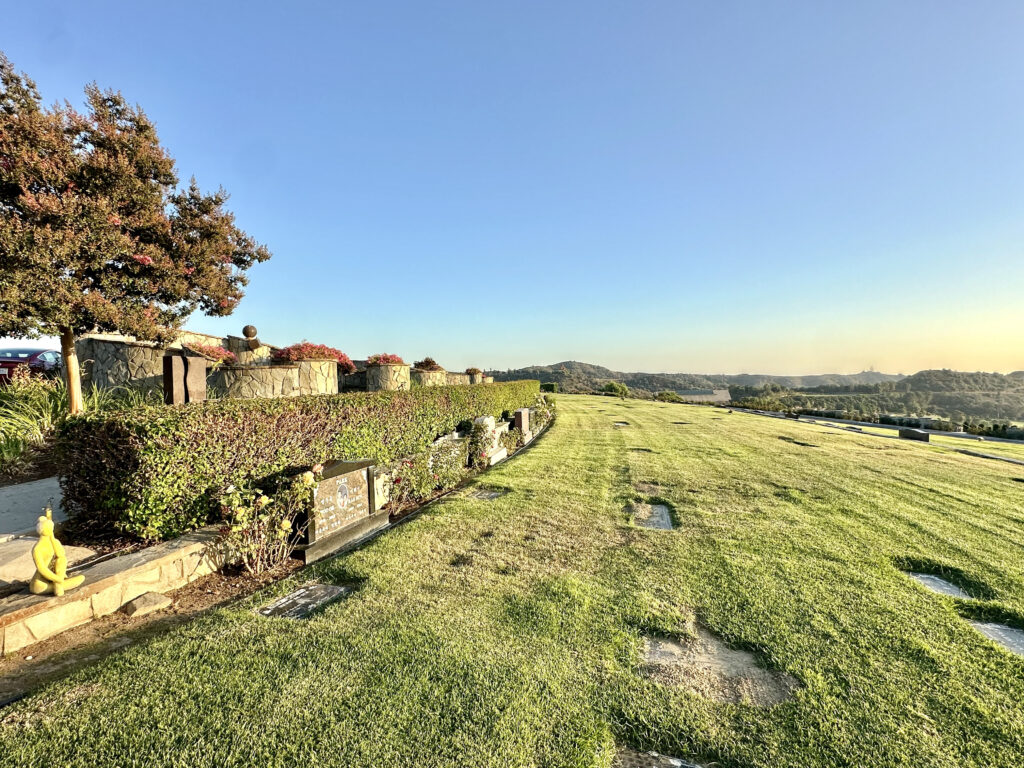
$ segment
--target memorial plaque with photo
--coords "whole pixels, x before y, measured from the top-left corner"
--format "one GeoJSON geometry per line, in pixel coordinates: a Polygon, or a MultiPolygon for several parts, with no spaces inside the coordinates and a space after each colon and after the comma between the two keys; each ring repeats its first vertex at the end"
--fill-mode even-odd
{"type": "Polygon", "coordinates": [[[351,540],[387,524],[387,515],[376,512],[374,503],[375,487],[373,462],[368,460],[358,461],[339,461],[327,463],[315,490],[312,508],[306,521],[303,539],[298,548],[298,553],[308,562],[317,559],[339,548],[351,540]]]}

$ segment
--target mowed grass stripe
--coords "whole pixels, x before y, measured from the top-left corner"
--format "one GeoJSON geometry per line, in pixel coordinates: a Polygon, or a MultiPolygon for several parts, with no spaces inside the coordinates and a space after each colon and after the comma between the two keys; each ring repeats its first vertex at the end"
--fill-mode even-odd
{"type": "Polygon", "coordinates": [[[990,590],[989,608],[1011,615],[1024,613],[1021,504],[1024,493],[1012,466],[849,433],[714,409],[593,397],[559,396],[560,417],[549,433],[521,456],[490,471],[484,483],[511,491],[492,501],[453,496],[359,551],[317,566],[252,598],[119,654],[0,712],[0,762],[24,766],[240,765],[409,766],[608,766],[617,743],[737,766],[1005,767],[1024,764],[1024,661],[1004,652],[966,625],[952,599],[929,593],[900,573],[893,562],[907,556],[955,567],[990,590]],[[793,700],[770,709],[723,704],[653,682],[640,674],[641,634],[688,635],[696,622],[801,681],[793,700]],[[252,610],[312,578],[362,585],[354,595],[304,622],[258,618],[252,610]],[[650,482],[673,508],[679,528],[656,532],[634,526],[623,509],[650,482]],[[818,446],[810,449],[779,439],[780,435],[818,446]]]}

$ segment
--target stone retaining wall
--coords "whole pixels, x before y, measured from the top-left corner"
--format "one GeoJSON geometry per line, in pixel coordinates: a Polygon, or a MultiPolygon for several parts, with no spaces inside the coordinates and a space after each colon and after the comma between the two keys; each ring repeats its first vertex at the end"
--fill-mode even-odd
{"type": "Polygon", "coordinates": [[[406,391],[410,389],[410,365],[373,365],[366,368],[367,385],[367,391],[379,391],[383,390],[398,391],[406,391]]]}
{"type": "Polygon", "coordinates": [[[0,607],[0,656],[13,653],[27,646],[116,611],[130,601],[147,592],[164,593],[181,587],[218,569],[219,564],[206,548],[217,538],[217,529],[211,528],[188,534],[178,539],[105,561],[81,570],[86,579],[82,585],[60,597],[22,593],[5,599],[0,607]]]}
{"type": "Polygon", "coordinates": [[[76,341],[75,345],[81,368],[82,385],[103,388],[128,387],[143,390],[163,391],[163,357],[165,352],[162,347],[143,342],[112,340],[87,336],[76,341]]]}
{"type": "Polygon", "coordinates": [[[446,386],[447,382],[447,374],[444,370],[438,371],[430,371],[413,369],[410,374],[411,376],[411,381],[419,386],[426,387],[446,386]]]}
{"type": "Polygon", "coordinates": [[[216,388],[222,397],[252,398],[272,398],[296,396],[301,395],[300,378],[300,367],[297,365],[223,366],[214,371],[209,380],[210,386],[216,388]]]}
{"type": "Polygon", "coordinates": [[[315,394],[337,394],[339,390],[338,369],[338,363],[332,360],[299,361],[299,385],[300,393],[304,395],[315,394]]]}
{"type": "Polygon", "coordinates": [[[446,384],[450,386],[456,386],[469,385],[471,382],[471,378],[469,374],[447,372],[446,377],[446,384]]]}

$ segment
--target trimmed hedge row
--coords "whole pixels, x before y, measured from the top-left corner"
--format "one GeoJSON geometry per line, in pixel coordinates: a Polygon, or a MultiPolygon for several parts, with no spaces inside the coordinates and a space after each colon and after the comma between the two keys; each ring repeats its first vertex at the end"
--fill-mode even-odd
{"type": "Polygon", "coordinates": [[[175,406],[149,406],[126,411],[98,413],[68,420],[58,431],[57,446],[64,508],[72,520],[116,529],[147,539],[170,538],[208,523],[216,509],[216,501],[225,487],[258,484],[280,473],[303,470],[314,464],[337,459],[373,458],[380,465],[417,453],[461,423],[483,415],[499,416],[535,404],[540,389],[537,380],[482,385],[422,388],[413,391],[336,394],[277,399],[225,399],[175,406]]]}

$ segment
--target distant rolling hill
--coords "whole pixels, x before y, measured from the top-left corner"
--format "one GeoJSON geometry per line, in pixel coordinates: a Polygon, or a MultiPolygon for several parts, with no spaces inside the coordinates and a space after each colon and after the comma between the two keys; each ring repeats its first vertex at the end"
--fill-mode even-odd
{"type": "Polygon", "coordinates": [[[557,383],[562,392],[588,392],[598,389],[611,380],[622,382],[632,389],[653,394],[662,390],[681,391],[703,389],[725,389],[735,386],[756,387],[771,383],[788,388],[802,388],[824,386],[860,386],[900,380],[903,376],[867,371],[855,374],[830,374],[799,376],[779,376],[752,374],[725,375],[719,374],[683,374],[628,372],[615,371],[602,366],[575,361],[566,361],[549,365],[538,365],[512,370],[488,372],[498,380],[512,380],[530,378],[557,383]]]}

